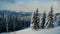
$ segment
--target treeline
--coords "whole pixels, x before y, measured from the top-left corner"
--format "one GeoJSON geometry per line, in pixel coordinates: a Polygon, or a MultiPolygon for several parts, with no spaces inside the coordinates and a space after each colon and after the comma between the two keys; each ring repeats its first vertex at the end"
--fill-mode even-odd
{"type": "MultiPolygon", "coordinates": [[[[20,30],[24,29],[30,26],[30,14],[26,13],[27,14],[21,14],[21,12],[18,13],[16,12],[5,10],[0,10],[0,33],[3,32],[10,32],[20,30]],[[20,14],[19,15],[19,13],[20,13],[20,14]]],[[[23,13],[23,12],[22,11],[22,13],[23,13]]]]}
{"type": "Polygon", "coordinates": [[[60,15],[59,17],[60,13],[55,13],[54,15],[53,11],[53,7],[51,5],[51,8],[48,14],[46,14],[45,10],[41,15],[38,10],[38,7],[36,11],[32,13],[31,24],[32,25],[30,25],[33,30],[44,29],[48,29],[53,28],[58,25],[59,27],[60,25],[60,15]],[[57,25],[56,26],[56,24],[57,24],[57,25]]]}

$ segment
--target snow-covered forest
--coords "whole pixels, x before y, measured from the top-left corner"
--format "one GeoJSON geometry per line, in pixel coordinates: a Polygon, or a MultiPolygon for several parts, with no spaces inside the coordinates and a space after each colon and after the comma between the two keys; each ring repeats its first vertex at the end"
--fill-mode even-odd
{"type": "Polygon", "coordinates": [[[48,14],[45,13],[47,12],[44,12],[41,14],[40,15],[37,7],[36,13],[35,11],[32,15],[31,22],[31,28],[35,30],[40,29],[47,29],[54,28],[60,26],[59,23],[60,25],[60,19],[59,21],[60,16],[56,14],[52,13],[55,12],[53,10],[53,6],[51,6],[51,8],[48,14]]]}
{"type": "Polygon", "coordinates": [[[20,34],[21,33],[21,34],[40,34],[41,33],[41,34],[60,34],[60,13],[56,13],[54,15],[53,6],[51,6],[51,8],[48,14],[46,14],[46,11],[43,12],[43,13],[39,13],[39,11],[37,7],[36,11],[33,12],[34,12],[29,14],[29,16],[27,16],[28,14],[27,13],[23,13],[21,12],[22,14],[19,14],[19,13],[14,13],[13,11],[12,15],[11,14],[8,14],[9,12],[8,13],[3,13],[3,18],[0,16],[0,32],[1,34],[20,34]],[[24,16],[21,16],[22,14],[24,14],[24,16]],[[30,14],[32,14],[30,15],[30,14]],[[26,14],[26,15],[25,15],[26,14]],[[12,17],[11,17],[12,16],[12,17]],[[2,25],[3,24],[3,25],[2,25]]]}

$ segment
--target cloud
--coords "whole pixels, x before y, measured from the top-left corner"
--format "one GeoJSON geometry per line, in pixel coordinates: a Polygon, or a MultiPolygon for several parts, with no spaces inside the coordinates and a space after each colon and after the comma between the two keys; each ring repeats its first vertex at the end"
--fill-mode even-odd
{"type": "Polygon", "coordinates": [[[47,13],[50,11],[51,5],[53,5],[54,11],[57,12],[58,11],[59,13],[60,9],[59,5],[60,6],[59,4],[60,2],[55,1],[53,2],[40,2],[36,0],[34,1],[30,0],[30,2],[26,3],[22,2],[24,1],[13,3],[15,4],[8,4],[4,7],[0,8],[0,9],[4,9],[17,11],[22,11],[33,12],[37,9],[35,8],[39,8],[39,12],[42,12],[40,13],[44,12],[45,9],[47,13]]]}
{"type": "Polygon", "coordinates": [[[34,2],[29,3],[28,7],[32,9],[31,10],[33,9],[34,12],[36,9],[36,7],[37,9],[38,7],[40,12],[44,12],[45,9],[47,13],[48,12],[50,11],[51,5],[53,5],[54,11],[57,12],[58,11],[59,12],[60,11],[59,8],[60,10],[59,4],[60,3],[56,1],[54,2],[45,2],[43,3],[38,1],[34,1],[34,2]]]}

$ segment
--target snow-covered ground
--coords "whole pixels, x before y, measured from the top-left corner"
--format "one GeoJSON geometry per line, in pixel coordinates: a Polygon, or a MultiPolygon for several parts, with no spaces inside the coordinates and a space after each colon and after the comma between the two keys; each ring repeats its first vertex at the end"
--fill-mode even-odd
{"type": "Polygon", "coordinates": [[[8,33],[0,33],[1,34],[60,34],[60,27],[55,27],[57,28],[47,29],[41,29],[37,31],[35,31],[30,28],[29,28],[22,30],[17,31],[8,33]]]}
{"type": "Polygon", "coordinates": [[[13,32],[4,33],[0,33],[1,34],[60,34],[60,25],[59,27],[58,23],[55,22],[54,24],[54,28],[48,29],[40,29],[37,31],[33,30],[30,28],[26,28],[26,29],[13,32]]]}

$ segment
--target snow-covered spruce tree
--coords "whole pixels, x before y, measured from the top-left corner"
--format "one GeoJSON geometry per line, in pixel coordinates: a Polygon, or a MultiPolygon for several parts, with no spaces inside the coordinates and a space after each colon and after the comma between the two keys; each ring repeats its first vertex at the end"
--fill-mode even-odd
{"type": "Polygon", "coordinates": [[[54,23],[53,16],[53,7],[51,5],[51,10],[48,14],[47,16],[47,20],[45,24],[45,28],[53,28],[53,21],[54,23]]]}
{"type": "Polygon", "coordinates": [[[17,15],[14,15],[13,22],[14,20],[13,25],[13,29],[14,31],[17,30],[18,25],[17,22],[18,24],[17,19],[17,15]]]}
{"type": "Polygon", "coordinates": [[[38,8],[37,8],[36,12],[33,13],[31,21],[31,28],[35,30],[39,29],[39,24],[40,20],[39,19],[38,8]]]}
{"type": "Polygon", "coordinates": [[[8,29],[8,25],[10,17],[9,15],[6,15],[6,29],[7,33],[9,30],[8,29]]]}
{"type": "Polygon", "coordinates": [[[40,28],[44,28],[45,21],[46,17],[46,12],[44,12],[41,17],[41,21],[40,28]]]}
{"type": "Polygon", "coordinates": [[[3,24],[3,20],[1,14],[0,17],[0,33],[1,33],[3,29],[3,25],[1,24],[3,24]]]}

